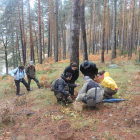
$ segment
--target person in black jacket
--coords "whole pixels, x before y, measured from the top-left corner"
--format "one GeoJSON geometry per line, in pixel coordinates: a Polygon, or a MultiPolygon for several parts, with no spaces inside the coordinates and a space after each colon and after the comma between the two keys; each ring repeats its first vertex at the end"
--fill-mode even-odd
{"type": "Polygon", "coordinates": [[[31,80],[34,80],[36,83],[39,89],[41,88],[40,84],[37,78],[36,77],[36,72],[34,64],[33,60],[32,62],[31,60],[29,64],[26,68],[26,74],[27,74],[29,89],[30,87],[31,80]]]}
{"type": "MultiPolygon", "coordinates": [[[[79,75],[79,69],[76,63],[75,62],[71,62],[70,66],[67,66],[64,71],[64,75],[68,72],[69,72],[73,75],[72,76],[71,80],[69,80],[69,84],[75,84],[75,81],[78,79],[79,75]]],[[[69,92],[73,97],[74,93],[74,88],[76,87],[71,87],[70,85],[69,90],[69,92]]],[[[79,85],[78,83],[77,86],[79,85]]]]}
{"type": "Polygon", "coordinates": [[[88,76],[92,79],[94,80],[96,74],[97,76],[98,73],[98,68],[95,66],[97,65],[92,62],[87,61],[89,60],[85,60],[80,66],[80,70],[84,76],[88,76]]]}
{"type": "Polygon", "coordinates": [[[59,102],[60,100],[62,105],[66,105],[66,102],[71,103],[72,103],[72,100],[70,96],[69,95],[69,86],[66,82],[70,80],[72,78],[72,74],[68,72],[67,72],[65,76],[62,77],[64,78],[58,79],[58,80],[55,85],[55,88],[54,93],[56,97],[58,102],[59,102]]]}

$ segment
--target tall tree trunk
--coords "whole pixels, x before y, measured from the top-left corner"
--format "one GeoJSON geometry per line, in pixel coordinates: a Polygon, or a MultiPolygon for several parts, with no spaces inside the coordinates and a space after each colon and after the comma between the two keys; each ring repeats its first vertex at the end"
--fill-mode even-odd
{"type": "Polygon", "coordinates": [[[102,47],[101,58],[101,62],[104,63],[104,55],[105,41],[105,20],[106,6],[106,1],[108,0],[104,0],[104,4],[103,15],[103,25],[102,29],[103,27],[102,38],[102,47]]]}
{"type": "Polygon", "coordinates": [[[122,50],[121,52],[123,55],[125,47],[126,43],[126,0],[124,0],[124,8],[123,17],[123,21],[122,34],[122,50]]]}
{"type": "Polygon", "coordinates": [[[92,4],[92,0],[90,2],[90,25],[89,38],[89,45],[88,50],[90,55],[91,49],[91,37],[92,33],[91,35],[92,25],[92,6],[93,8],[92,4]]]}
{"type": "Polygon", "coordinates": [[[65,27],[66,29],[65,24],[65,14],[63,14],[63,18],[64,20],[63,24],[64,24],[62,28],[63,28],[64,35],[63,36],[63,59],[66,59],[66,32],[65,27]]]}
{"type": "Polygon", "coordinates": [[[117,0],[114,0],[114,9],[113,22],[113,40],[112,53],[112,59],[116,58],[116,4],[117,0]]]}
{"type": "Polygon", "coordinates": [[[23,35],[23,39],[24,53],[24,65],[26,65],[26,40],[25,36],[24,23],[24,13],[23,10],[24,8],[23,5],[24,7],[23,0],[22,1],[22,21],[23,35]]]}
{"type": "MultiPolygon", "coordinates": [[[[19,40],[18,35],[17,22],[16,23],[16,44],[18,55],[18,59],[20,63],[21,66],[21,56],[19,46],[19,40]]],[[[18,65],[17,64],[17,66],[18,66],[18,65]]]]}
{"type": "Polygon", "coordinates": [[[129,44],[128,55],[131,59],[132,55],[133,41],[133,37],[134,23],[134,16],[135,4],[135,0],[131,0],[132,2],[132,9],[131,12],[132,10],[131,18],[131,22],[130,31],[129,40],[129,44]]]}
{"type": "Polygon", "coordinates": [[[83,44],[84,42],[83,51],[83,60],[88,60],[87,47],[86,35],[85,26],[85,11],[84,13],[85,7],[85,0],[82,0],[81,3],[81,15],[80,13],[81,19],[81,26],[82,34],[83,44]]]}
{"type": "Polygon", "coordinates": [[[58,62],[58,0],[55,0],[55,62],[58,62]]]}
{"type": "Polygon", "coordinates": [[[19,0],[17,0],[18,14],[19,19],[20,33],[21,40],[22,50],[22,56],[24,66],[25,64],[25,57],[24,52],[25,54],[24,49],[23,38],[22,27],[21,22],[20,11],[19,4],[19,0]]]}
{"type": "Polygon", "coordinates": [[[38,0],[38,40],[39,54],[39,63],[42,64],[42,50],[41,37],[41,17],[40,4],[40,0],[38,0]]]}
{"type": "Polygon", "coordinates": [[[94,2],[93,6],[94,4],[93,9],[93,29],[92,42],[92,54],[94,54],[95,48],[95,6],[96,0],[94,0],[94,2]]]}
{"type": "Polygon", "coordinates": [[[35,62],[34,49],[33,39],[32,28],[31,18],[30,11],[30,0],[28,0],[28,4],[29,16],[29,21],[30,35],[30,60],[35,62]]]}
{"type": "Polygon", "coordinates": [[[107,49],[106,53],[108,54],[108,50],[110,47],[110,17],[109,4],[109,0],[108,0],[107,11],[107,40],[106,38],[107,42],[107,46],[106,51],[107,49]]]}
{"type": "Polygon", "coordinates": [[[48,46],[49,50],[48,48],[49,54],[48,52],[48,57],[52,57],[52,30],[53,26],[52,19],[52,2],[53,1],[49,0],[49,31],[50,29],[49,33],[50,31],[49,35],[50,33],[48,45],[50,46],[48,46]]]}
{"type": "Polygon", "coordinates": [[[76,62],[78,66],[79,64],[79,19],[80,5],[80,1],[78,0],[72,0],[72,13],[71,26],[70,41],[71,42],[70,49],[70,62],[74,61],[75,62],[76,62]]]}
{"type": "Polygon", "coordinates": [[[48,57],[51,57],[51,52],[50,39],[50,19],[49,17],[48,26],[48,57]]]}
{"type": "MultiPolygon", "coordinates": [[[[70,37],[69,38],[71,37],[71,26],[72,14],[72,0],[70,0],[70,35],[69,33],[70,37]]],[[[70,53],[71,40],[70,38],[69,41],[68,50],[70,53]]]]}

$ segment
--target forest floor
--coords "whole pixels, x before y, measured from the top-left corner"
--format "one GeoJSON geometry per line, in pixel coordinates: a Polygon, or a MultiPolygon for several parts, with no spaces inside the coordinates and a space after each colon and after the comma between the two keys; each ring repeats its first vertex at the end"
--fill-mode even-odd
{"type": "MultiPolygon", "coordinates": [[[[15,96],[15,87],[13,79],[10,76],[6,77],[1,77],[0,86],[1,84],[0,99],[0,111],[1,109],[0,118],[0,139],[3,140],[59,140],[57,136],[57,126],[60,120],[66,119],[71,122],[74,134],[72,140],[136,140],[140,140],[140,77],[138,74],[140,66],[136,58],[130,60],[126,57],[120,57],[116,58],[113,62],[105,59],[106,62],[104,64],[100,63],[100,57],[97,54],[96,57],[89,56],[89,60],[95,62],[99,70],[99,71],[103,69],[109,72],[111,77],[115,80],[119,87],[119,91],[117,95],[114,96],[117,98],[126,99],[126,101],[115,103],[102,103],[98,105],[95,110],[91,110],[85,106],[82,112],[78,112],[73,109],[73,104],[70,104],[65,107],[57,103],[57,102],[53,94],[49,89],[49,85],[54,79],[59,77],[64,69],[68,64],[69,60],[58,62],[60,63],[50,64],[46,63],[42,65],[36,64],[37,74],[41,83],[44,87],[43,89],[38,89],[35,83],[33,81],[31,84],[33,91],[29,92],[26,92],[25,88],[26,87],[21,86],[21,93],[25,92],[26,94],[24,96],[18,97],[15,96]],[[111,64],[116,64],[120,67],[116,68],[111,68],[107,67],[111,64]],[[98,58],[99,60],[94,60],[98,58]]],[[[80,83],[80,87],[76,88],[74,92],[78,92],[82,86],[83,82],[82,80],[83,76],[81,72],[77,83],[80,83]]],[[[104,56],[108,59],[108,57],[104,56]]]]}

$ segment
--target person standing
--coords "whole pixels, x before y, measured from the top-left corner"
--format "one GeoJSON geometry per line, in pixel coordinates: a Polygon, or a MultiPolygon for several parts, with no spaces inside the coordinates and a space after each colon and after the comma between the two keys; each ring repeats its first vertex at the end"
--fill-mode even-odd
{"type": "MultiPolygon", "coordinates": [[[[68,72],[72,74],[72,76],[71,80],[68,81],[70,85],[71,84],[75,84],[75,81],[78,79],[79,75],[79,69],[76,63],[75,62],[71,62],[71,64],[65,68],[64,73],[64,75],[68,72]]],[[[74,93],[74,88],[76,87],[69,87],[69,92],[73,97],[74,93]]],[[[77,86],[80,84],[76,84],[77,86]]]]}
{"type": "Polygon", "coordinates": [[[24,66],[19,66],[19,67],[15,69],[11,72],[11,76],[14,77],[16,88],[16,95],[18,96],[20,96],[26,93],[20,94],[19,95],[20,89],[20,82],[23,83],[27,90],[27,91],[31,91],[30,87],[29,87],[27,82],[26,82],[24,78],[26,75],[25,71],[24,70],[24,66]]]}
{"type": "Polygon", "coordinates": [[[98,73],[98,68],[95,66],[97,65],[92,62],[87,61],[89,60],[85,60],[80,66],[80,70],[84,76],[89,76],[93,81],[95,77],[95,75],[99,74],[98,73]]]}
{"type": "Polygon", "coordinates": [[[26,68],[26,73],[27,75],[29,88],[30,86],[31,80],[33,79],[36,83],[39,89],[41,88],[40,84],[37,78],[36,77],[36,72],[34,64],[33,60],[32,62],[31,60],[29,64],[26,68]]]}

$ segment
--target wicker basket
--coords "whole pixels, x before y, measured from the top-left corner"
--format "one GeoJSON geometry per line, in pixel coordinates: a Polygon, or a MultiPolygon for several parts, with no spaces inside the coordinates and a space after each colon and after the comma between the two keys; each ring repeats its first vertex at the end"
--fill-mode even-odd
{"type": "Polygon", "coordinates": [[[83,109],[83,103],[81,102],[74,102],[73,105],[75,111],[82,111],[83,109]]]}
{"type": "Polygon", "coordinates": [[[65,119],[60,121],[59,122],[57,126],[57,134],[58,138],[63,140],[67,140],[71,138],[72,138],[73,134],[73,132],[71,122],[65,119]]]}

